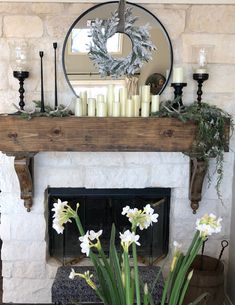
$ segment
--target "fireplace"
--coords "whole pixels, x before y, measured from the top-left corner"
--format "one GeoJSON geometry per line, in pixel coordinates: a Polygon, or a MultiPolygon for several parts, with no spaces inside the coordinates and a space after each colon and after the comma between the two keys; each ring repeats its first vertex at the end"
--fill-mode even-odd
{"type": "MultiPolygon", "coordinates": [[[[77,228],[75,223],[65,226],[65,230],[63,235],[59,235],[52,228],[52,214],[51,210],[54,202],[59,198],[64,201],[68,201],[74,209],[79,201],[79,215],[85,231],[90,230],[98,231],[102,228],[103,232],[101,239],[104,251],[108,254],[109,246],[109,242],[112,224],[114,223],[118,232],[121,232],[131,227],[127,218],[121,215],[122,209],[127,205],[141,209],[147,204],[150,204],[154,211],[159,214],[158,222],[152,226],[147,230],[139,231],[141,245],[138,250],[140,262],[148,264],[152,264],[157,261],[166,256],[168,252],[169,232],[169,221],[170,199],[171,190],[167,188],[124,189],[96,189],[74,188],[48,188],[49,219],[49,250],[50,256],[55,258],[65,265],[78,263],[85,256],[80,251],[77,228]]],[[[118,240],[118,233],[117,234],[117,246],[120,244],[118,240]]]]}

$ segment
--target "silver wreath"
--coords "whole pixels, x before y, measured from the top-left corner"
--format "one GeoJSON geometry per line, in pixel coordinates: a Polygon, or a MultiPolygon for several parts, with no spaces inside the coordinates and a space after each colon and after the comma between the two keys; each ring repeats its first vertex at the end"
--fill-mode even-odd
{"type": "Polygon", "coordinates": [[[116,58],[109,54],[107,50],[107,40],[116,33],[119,22],[118,11],[112,14],[111,18],[104,20],[96,19],[91,28],[91,35],[92,41],[89,47],[89,58],[90,58],[102,77],[110,76],[116,78],[126,75],[132,75],[138,72],[145,62],[148,62],[152,57],[152,51],[157,49],[150,39],[149,29],[150,29],[148,24],[138,27],[134,25],[138,18],[132,16],[132,8],[127,8],[125,12],[125,22],[124,33],[128,35],[132,42],[132,52],[126,57],[116,58]]]}

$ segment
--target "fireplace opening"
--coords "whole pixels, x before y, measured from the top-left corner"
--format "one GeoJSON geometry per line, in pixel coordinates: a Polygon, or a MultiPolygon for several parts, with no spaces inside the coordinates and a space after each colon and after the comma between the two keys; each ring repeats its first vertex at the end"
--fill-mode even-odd
{"type": "Polygon", "coordinates": [[[116,240],[117,249],[120,243],[118,233],[130,228],[130,224],[125,216],[121,215],[122,209],[127,205],[141,209],[147,204],[150,204],[155,213],[159,214],[158,222],[154,224],[146,230],[138,230],[141,246],[137,248],[140,262],[147,264],[152,264],[166,256],[168,252],[169,236],[169,222],[170,200],[171,189],[167,188],[124,189],[96,189],[74,188],[48,188],[48,193],[49,219],[48,223],[49,241],[49,250],[50,256],[56,258],[64,265],[79,263],[85,256],[80,250],[79,234],[75,223],[70,223],[65,225],[64,234],[57,234],[52,227],[52,218],[53,214],[51,210],[55,201],[59,198],[63,201],[68,201],[69,205],[75,209],[77,203],[80,204],[78,212],[85,231],[90,230],[98,231],[102,229],[103,233],[100,239],[105,252],[108,253],[109,249],[109,242],[112,224],[115,224],[117,233],[116,240]]]}

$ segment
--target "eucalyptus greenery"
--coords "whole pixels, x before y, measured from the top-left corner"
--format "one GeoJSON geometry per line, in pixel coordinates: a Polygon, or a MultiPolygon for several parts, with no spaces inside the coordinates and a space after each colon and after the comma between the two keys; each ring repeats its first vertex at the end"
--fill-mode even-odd
{"type": "Polygon", "coordinates": [[[102,77],[109,76],[116,78],[126,75],[132,75],[139,71],[143,64],[152,58],[151,52],[156,49],[156,48],[150,39],[149,29],[149,25],[139,26],[134,25],[139,18],[132,16],[132,8],[127,8],[125,12],[125,22],[124,33],[131,39],[132,45],[132,51],[127,57],[115,58],[107,51],[107,40],[116,33],[119,22],[118,12],[116,10],[108,20],[96,19],[91,28],[91,34],[92,42],[88,53],[89,57],[92,61],[102,77]]]}
{"type": "MultiPolygon", "coordinates": [[[[205,161],[208,168],[210,158],[216,158],[216,166],[217,178],[216,187],[218,198],[222,201],[220,186],[223,176],[223,171],[224,149],[228,145],[226,128],[229,126],[233,132],[234,126],[232,116],[223,110],[215,106],[204,103],[199,104],[196,102],[188,106],[181,106],[178,99],[175,100],[163,102],[160,107],[160,111],[152,114],[152,116],[163,117],[171,117],[176,118],[184,122],[190,121],[195,122],[197,126],[196,137],[191,150],[185,153],[191,157],[194,158],[205,161]]],[[[208,173],[209,182],[210,180],[210,174],[208,173]]]]}
{"type": "Polygon", "coordinates": [[[69,109],[70,104],[66,106],[62,105],[57,106],[57,108],[55,109],[48,105],[45,106],[45,112],[40,112],[41,105],[41,101],[34,101],[32,102],[36,105],[35,106],[32,110],[25,111],[27,110],[22,110],[17,106],[14,104],[13,104],[17,110],[21,113],[21,118],[30,120],[31,119],[34,117],[64,117],[72,115],[72,113],[69,109]]]}

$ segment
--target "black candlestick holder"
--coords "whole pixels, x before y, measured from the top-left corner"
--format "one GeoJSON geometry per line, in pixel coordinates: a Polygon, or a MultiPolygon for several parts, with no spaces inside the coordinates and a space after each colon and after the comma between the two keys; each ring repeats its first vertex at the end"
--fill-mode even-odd
{"type": "Polygon", "coordinates": [[[25,103],[24,102],[24,91],[25,93],[24,86],[24,80],[29,77],[29,72],[27,71],[13,71],[13,76],[19,80],[19,84],[20,86],[19,90],[20,96],[19,95],[20,100],[19,105],[21,110],[24,110],[25,103]]]}
{"type": "Polygon", "coordinates": [[[178,104],[181,107],[183,107],[182,97],[183,93],[183,88],[187,86],[187,83],[172,83],[171,86],[172,87],[174,88],[174,99],[177,99],[177,105],[175,105],[177,109],[178,104]]]}
{"type": "Polygon", "coordinates": [[[203,91],[202,90],[202,86],[204,81],[208,80],[209,76],[209,74],[207,73],[194,73],[193,75],[193,79],[197,81],[198,82],[197,99],[199,105],[201,105],[203,91]]]}

